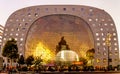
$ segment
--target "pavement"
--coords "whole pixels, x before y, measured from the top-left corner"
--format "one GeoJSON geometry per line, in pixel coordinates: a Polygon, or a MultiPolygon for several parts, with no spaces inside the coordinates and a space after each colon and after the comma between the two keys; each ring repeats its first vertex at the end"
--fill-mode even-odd
{"type": "MultiPolygon", "coordinates": [[[[69,71],[64,72],[60,72],[56,71],[52,72],[51,71],[43,72],[36,73],[32,71],[30,72],[24,72],[14,73],[10,73],[11,74],[120,74],[120,71],[107,71],[109,72],[99,71],[89,72],[85,72],[73,71],[69,72],[71,71],[67,72],[69,71]]],[[[7,73],[4,72],[2,73],[0,73],[0,74],[10,74],[8,73],[6,72],[7,73]]]]}

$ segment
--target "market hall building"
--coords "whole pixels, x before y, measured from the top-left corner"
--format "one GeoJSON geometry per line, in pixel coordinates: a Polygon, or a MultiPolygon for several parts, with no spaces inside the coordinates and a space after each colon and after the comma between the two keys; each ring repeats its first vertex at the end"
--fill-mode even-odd
{"type": "Polygon", "coordinates": [[[79,57],[85,57],[86,51],[89,49],[94,48],[95,50],[94,62],[94,66],[107,66],[108,64],[108,53],[109,53],[110,63],[110,65],[117,66],[119,61],[119,56],[118,39],[116,27],[114,22],[111,16],[106,12],[104,10],[92,7],[79,5],[41,5],[39,6],[34,6],[23,8],[14,12],[15,13],[11,14],[6,23],[5,26],[2,39],[2,47],[5,45],[6,41],[12,39],[10,38],[14,38],[17,42],[19,53],[20,54],[24,55],[26,57],[30,55],[33,55],[38,56],[43,55],[43,58],[48,59],[54,59],[56,54],[56,47],[62,36],[64,36],[64,38],[69,46],[69,48],[77,53],[79,57]],[[47,57],[47,58],[44,57],[48,56],[47,57]],[[108,51],[109,48],[109,52],[108,51]]]}

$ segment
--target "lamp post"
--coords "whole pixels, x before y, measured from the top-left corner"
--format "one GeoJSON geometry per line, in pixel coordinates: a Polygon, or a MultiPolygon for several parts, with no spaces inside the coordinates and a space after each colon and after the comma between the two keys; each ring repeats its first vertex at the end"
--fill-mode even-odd
{"type": "Polygon", "coordinates": [[[109,51],[111,44],[111,36],[112,36],[108,31],[105,42],[108,48],[108,69],[109,71],[110,59],[109,55],[109,51]]]}

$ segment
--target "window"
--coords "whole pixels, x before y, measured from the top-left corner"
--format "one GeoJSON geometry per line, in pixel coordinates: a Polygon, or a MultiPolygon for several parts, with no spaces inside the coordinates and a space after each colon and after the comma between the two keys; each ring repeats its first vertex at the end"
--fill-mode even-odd
{"type": "Polygon", "coordinates": [[[97,41],[101,40],[99,39],[101,38],[97,38],[97,41]]]}
{"type": "Polygon", "coordinates": [[[81,11],[85,10],[83,9],[85,8],[81,8],[81,11]]]}
{"type": "Polygon", "coordinates": [[[11,31],[14,31],[14,29],[11,29],[11,31]]]}
{"type": "Polygon", "coordinates": [[[103,45],[105,46],[106,45],[104,41],[103,45]]]}
{"type": "Polygon", "coordinates": [[[98,52],[98,56],[99,55],[102,53],[98,52]]]}
{"type": "Polygon", "coordinates": [[[104,46],[103,50],[105,51],[106,49],[104,46]]]}
{"type": "Polygon", "coordinates": [[[103,58],[103,63],[106,63],[107,61],[107,59],[105,58],[103,58]]]}
{"type": "Polygon", "coordinates": [[[108,21],[111,21],[111,19],[108,19],[108,21]]]}
{"type": "Polygon", "coordinates": [[[24,36],[24,34],[21,35],[24,36]]]}
{"type": "Polygon", "coordinates": [[[99,33],[96,33],[96,36],[99,36],[99,33]]]}
{"type": "Polygon", "coordinates": [[[92,21],[92,19],[87,19],[90,21],[92,21]]]}
{"type": "Polygon", "coordinates": [[[105,38],[102,38],[103,41],[105,41],[105,38]]]}
{"type": "Polygon", "coordinates": [[[103,18],[102,21],[105,21],[103,18]]]}
{"type": "Polygon", "coordinates": [[[25,30],[25,28],[22,28],[22,30],[25,30]]]}
{"type": "Polygon", "coordinates": [[[20,55],[23,55],[21,52],[20,55]]]}
{"type": "Polygon", "coordinates": [[[106,26],[107,26],[107,23],[103,24],[106,26]]]}
{"type": "Polygon", "coordinates": [[[72,8],[72,11],[75,11],[75,8],[72,8]]]}
{"type": "Polygon", "coordinates": [[[94,10],[91,8],[88,10],[91,12],[94,10]]]}
{"type": "Polygon", "coordinates": [[[97,59],[96,62],[99,63],[100,63],[100,59],[97,59]]]}
{"type": "Polygon", "coordinates": [[[45,8],[46,11],[48,11],[48,8],[45,8]]]}
{"type": "Polygon", "coordinates": [[[11,40],[11,38],[8,39],[11,40]]]}
{"type": "Polygon", "coordinates": [[[112,55],[112,52],[109,52],[109,55],[112,55]]]}
{"type": "Polygon", "coordinates": [[[64,11],[66,11],[66,8],[63,8],[64,11]]]}
{"type": "Polygon", "coordinates": [[[92,16],[94,14],[91,13],[88,15],[92,16]]]}
{"type": "Polygon", "coordinates": [[[115,52],[115,55],[118,55],[118,52],[115,52]]]}
{"type": "Polygon", "coordinates": [[[112,26],[113,26],[113,23],[109,24],[112,26]]]}
{"type": "Polygon", "coordinates": [[[20,51],[19,55],[22,51],[22,48],[20,47],[19,48],[19,53],[20,51]]]}
{"type": "Polygon", "coordinates": [[[5,31],[8,31],[8,29],[5,29],[5,31]]]}
{"type": "Polygon", "coordinates": [[[104,33],[101,33],[102,36],[104,36],[104,33]]]}
{"type": "Polygon", "coordinates": [[[23,17],[22,21],[24,22],[25,20],[23,17]]]}
{"type": "Polygon", "coordinates": [[[16,33],[16,37],[17,36],[20,34],[16,33]]]}
{"type": "Polygon", "coordinates": [[[94,28],[95,26],[95,24],[91,24],[93,25],[94,28]]]}
{"type": "Polygon", "coordinates": [[[114,43],[115,46],[117,46],[117,43],[114,43]]]}
{"type": "Polygon", "coordinates": [[[19,22],[19,26],[22,26],[21,22],[20,24],[19,22]]]}
{"type": "Polygon", "coordinates": [[[23,38],[20,38],[20,41],[23,41],[23,38]]]}
{"type": "Polygon", "coordinates": [[[8,21],[12,22],[14,20],[11,19],[8,21]]]}
{"type": "Polygon", "coordinates": [[[0,36],[1,39],[3,37],[1,36],[0,36]]]}
{"type": "Polygon", "coordinates": [[[20,20],[16,19],[17,22],[20,20]]]}
{"type": "Polygon", "coordinates": [[[10,37],[11,36],[14,34],[10,33],[10,37]]]}
{"type": "Polygon", "coordinates": [[[100,26],[101,26],[100,22],[99,25],[100,26]]]}
{"type": "Polygon", "coordinates": [[[35,9],[38,11],[41,9],[39,8],[35,9]]]}
{"type": "Polygon", "coordinates": [[[115,31],[114,27],[113,29],[112,27],[112,31],[115,31]]]}
{"type": "Polygon", "coordinates": [[[113,33],[113,36],[116,36],[116,33],[113,33]]]}
{"type": "Polygon", "coordinates": [[[100,46],[100,43],[97,43],[97,46],[100,46]]]}
{"type": "Polygon", "coordinates": [[[38,15],[38,13],[35,13],[36,18],[38,15]]]}
{"type": "Polygon", "coordinates": [[[55,11],[57,11],[57,8],[54,8],[55,11]]]}
{"type": "Polygon", "coordinates": [[[115,59],[113,60],[116,62],[119,60],[115,59]]]}
{"type": "Polygon", "coordinates": [[[118,39],[114,38],[114,42],[115,41],[118,39]]]}
{"type": "Polygon", "coordinates": [[[6,32],[4,35],[5,36],[7,36],[6,32]]]}
{"type": "Polygon", "coordinates": [[[106,52],[103,52],[104,57],[106,54],[107,56],[106,52]]]}
{"type": "Polygon", "coordinates": [[[28,16],[31,16],[31,13],[28,13],[28,16]]]}
{"type": "Polygon", "coordinates": [[[17,41],[17,38],[14,39],[17,41]]]}
{"type": "Polygon", "coordinates": [[[18,28],[15,30],[20,31],[20,29],[18,28]]]}
{"type": "Polygon", "coordinates": [[[6,38],[3,39],[6,40],[6,38]]]}
{"type": "Polygon", "coordinates": [[[114,49],[117,50],[117,48],[114,49]]]}
{"type": "Polygon", "coordinates": [[[21,42],[20,46],[24,45],[22,44],[21,42]]]}
{"type": "Polygon", "coordinates": [[[30,19],[29,17],[29,21],[32,21],[31,17],[30,19]]]}
{"type": "Polygon", "coordinates": [[[95,20],[98,21],[97,17],[95,20]]]}
{"type": "Polygon", "coordinates": [[[27,24],[29,23],[25,23],[25,26],[29,25],[27,24]]]}
{"type": "Polygon", "coordinates": [[[100,28],[101,31],[103,31],[103,28],[100,28]]]}

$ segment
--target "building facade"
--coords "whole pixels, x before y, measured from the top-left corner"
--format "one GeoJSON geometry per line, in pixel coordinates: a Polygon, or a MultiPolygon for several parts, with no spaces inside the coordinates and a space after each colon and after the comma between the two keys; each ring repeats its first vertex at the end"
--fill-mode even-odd
{"type": "MultiPolygon", "coordinates": [[[[45,52],[50,52],[46,54],[51,54],[50,57],[54,56],[55,52],[53,52],[61,37],[62,36],[64,36],[70,48],[75,51],[80,55],[78,56],[84,56],[84,55],[87,50],[87,49],[94,48],[95,50],[95,55],[94,66],[107,66],[108,64],[108,56],[111,61],[110,60],[110,65],[116,66],[118,63],[119,56],[118,39],[117,32],[115,24],[112,18],[108,13],[101,9],[96,8],[87,6],[75,5],[45,5],[41,6],[34,6],[21,9],[16,11],[12,14],[11,14],[6,23],[4,31],[2,45],[3,47],[6,41],[11,39],[12,38],[16,38],[14,39],[18,41],[17,42],[19,50],[19,54],[24,54],[22,55],[27,56],[31,54],[31,52],[35,52],[34,50],[35,48],[37,53],[37,47],[37,46],[46,47],[45,49],[52,49],[49,51],[46,50],[45,52]]],[[[36,53],[32,53],[35,54],[37,54],[36,53]]]]}
{"type": "Polygon", "coordinates": [[[0,51],[1,49],[2,43],[2,39],[4,28],[1,24],[0,27],[0,51]]]}

